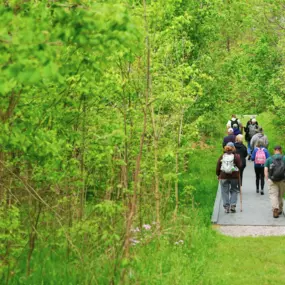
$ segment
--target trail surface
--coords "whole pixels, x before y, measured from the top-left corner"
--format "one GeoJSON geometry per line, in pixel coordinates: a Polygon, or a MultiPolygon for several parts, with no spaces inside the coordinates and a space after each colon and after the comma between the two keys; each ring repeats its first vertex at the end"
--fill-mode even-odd
{"type": "Polygon", "coordinates": [[[242,213],[240,210],[240,198],[239,196],[237,207],[237,212],[228,214],[224,213],[221,196],[220,184],[219,185],[212,216],[212,223],[218,225],[218,229],[224,234],[234,236],[253,236],[266,235],[264,236],[273,235],[285,235],[285,218],[284,214],[278,217],[273,219],[270,201],[268,194],[267,186],[265,183],[264,195],[256,193],[255,179],[255,175],[253,162],[247,160],[247,167],[245,168],[243,181],[242,194],[242,213]]]}

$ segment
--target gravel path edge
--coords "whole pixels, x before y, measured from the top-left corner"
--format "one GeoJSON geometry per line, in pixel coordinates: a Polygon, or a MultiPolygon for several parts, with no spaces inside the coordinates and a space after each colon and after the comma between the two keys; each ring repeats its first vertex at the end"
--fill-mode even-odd
{"type": "Polygon", "coordinates": [[[216,225],[212,227],[217,230],[219,232],[224,235],[235,237],[244,237],[249,236],[253,237],[266,236],[281,236],[285,235],[285,226],[222,226],[216,225]]]}

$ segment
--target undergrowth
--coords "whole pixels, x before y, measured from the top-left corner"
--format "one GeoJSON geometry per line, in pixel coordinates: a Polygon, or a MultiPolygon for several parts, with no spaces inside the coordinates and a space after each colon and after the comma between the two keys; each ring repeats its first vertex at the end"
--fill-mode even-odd
{"type": "MultiPolygon", "coordinates": [[[[27,277],[25,273],[26,262],[22,255],[19,259],[17,268],[9,278],[9,284],[165,284],[271,284],[276,281],[280,283],[285,278],[283,269],[285,262],[282,256],[285,252],[281,237],[267,238],[236,238],[223,236],[212,229],[210,222],[218,184],[215,173],[216,162],[222,151],[222,139],[225,134],[222,126],[220,126],[221,132],[220,136],[210,141],[207,148],[196,149],[189,159],[189,172],[181,177],[179,184],[180,194],[180,207],[177,219],[173,220],[170,213],[162,223],[162,230],[159,235],[155,234],[155,225],[150,223],[136,228],[130,253],[131,257],[129,260],[120,260],[120,247],[116,255],[103,251],[97,255],[86,249],[81,263],[74,255],[68,255],[63,248],[55,244],[51,247],[41,240],[34,251],[32,261],[32,273],[27,277]],[[191,188],[190,194],[184,191],[191,188]],[[124,278],[122,283],[122,274],[125,274],[124,278]]],[[[277,143],[282,145],[284,142],[274,127],[274,117],[268,114],[262,114],[257,117],[258,122],[263,127],[270,142],[269,150],[272,151],[273,145],[277,143]]],[[[122,241],[117,242],[119,247],[122,241]]]]}

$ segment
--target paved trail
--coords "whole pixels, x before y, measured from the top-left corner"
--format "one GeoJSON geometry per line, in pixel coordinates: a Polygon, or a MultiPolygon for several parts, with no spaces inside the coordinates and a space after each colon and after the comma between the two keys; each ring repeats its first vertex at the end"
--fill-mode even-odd
{"type": "Polygon", "coordinates": [[[217,195],[212,216],[212,223],[220,225],[230,225],[235,226],[239,225],[246,226],[285,226],[285,216],[283,215],[279,216],[277,219],[272,216],[271,206],[268,194],[267,186],[265,183],[264,193],[266,194],[262,195],[256,193],[255,178],[255,174],[254,169],[253,162],[247,160],[247,165],[244,171],[243,183],[242,192],[242,212],[240,212],[240,201],[238,200],[237,208],[237,212],[228,214],[224,213],[224,209],[222,203],[220,188],[220,185],[218,188],[217,195]]]}

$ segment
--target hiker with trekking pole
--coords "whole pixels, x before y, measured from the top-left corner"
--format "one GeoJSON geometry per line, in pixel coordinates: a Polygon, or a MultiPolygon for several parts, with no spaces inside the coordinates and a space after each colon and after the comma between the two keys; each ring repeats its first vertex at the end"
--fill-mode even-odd
{"type": "Polygon", "coordinates": [[[242,212],[242,188],[241,179],[241,175],[239,175],[239,185],[240,199],[240,212],[242,212]]]}
{"type": "MultiPolygon", "coordinates": [[[[224,152],[219,158],[217,162],[216,170],[216,174],[220,182],[222,198],[223,202],[223,206],[225,210],[225,213],[236,213],[236,208],[238,192],[240,192],[241,198],[242,198],[240,178],[240,170],[242,167],[242,163],[239,154],[235,153],[236,150],[234,144],[230,141],[224,148],[224,152]]],[[[241,211],[242,209],[242,200],[241,202],[241,211]]]]}

